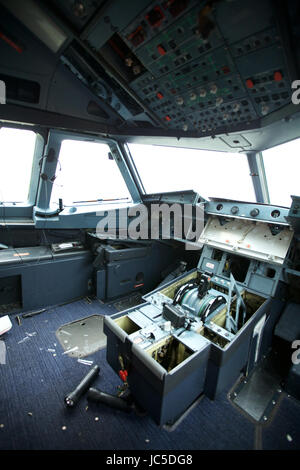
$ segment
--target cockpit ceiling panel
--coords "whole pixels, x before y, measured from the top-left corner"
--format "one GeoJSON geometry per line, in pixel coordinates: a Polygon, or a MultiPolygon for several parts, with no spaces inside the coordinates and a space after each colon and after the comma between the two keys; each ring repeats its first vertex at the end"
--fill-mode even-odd
{"type": "Polygon", "coordinates": [[[129,83],[132,89],[169,129],[192,130],[200,133],[217,130],[227,126],[234,130],[236,124],[248,123],[267,115],[291,102],[291,79],[286,62],[284,47],[274,15],[270,1],[238,1],[228,2],[220,0],[207,2],[177,1],[162,1],[154,3],[123,30],[117,32],[131,52],[124,56],[124,63],[134,71],[136,77],[129,83]]]}
{"type": "Polygon", "coordinates": [[[298,111],[297,106],[291,106],[294,91],[293,82],[299,79],[299,66],[300,56],[294,14],[292,19],[293,0],[282,1],[260,0],[132,0],[67,0],[63,2],[56,0],[35,0],[39,7],[44,9],[50,21],[54,20],[67,38],[55,57],[98,98],[116,115],[116,134],[140,134],[144,130],[153,135],[198,137],[244,131],[261,127],[268,119],[268,124],[282,118],[287,109],[290,116],[298,111]],[[103,98],[103,89],[107,92],[103,98]]]}
{"type": "Polygon", "coordinates": [[[68,22],[75,30],[80,31],[84,27],[95,13],[105,2],[105,0],[63,0],[65,1],[57,0],[48,0],[44,3],[46,3],[68,21],[68,22]]]}

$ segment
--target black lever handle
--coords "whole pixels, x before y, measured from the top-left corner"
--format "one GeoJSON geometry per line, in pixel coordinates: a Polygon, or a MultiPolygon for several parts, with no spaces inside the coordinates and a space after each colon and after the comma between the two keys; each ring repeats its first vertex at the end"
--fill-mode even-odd
{"type": "Polygon", "coordinates": [[[81,381],[75,389],[67,395],[66,395],[64,400],[66,405],[70,407],[71,407],[75,406],[81,396],[87,391],[91,384],[98,374],[100,370],[99,366],[95,365],[89,372],[81,381]]]}
{"type": "Polygon", "coordinates": [[[127,401],[123,399],[110,394],[108,394],[98,389],[94,388],[90,388],[87,395],[87,399],[96,403],[103,403],[111,407],[124,411],[129,412],[132,410],[132,406],[127,403],[127,401]]]}

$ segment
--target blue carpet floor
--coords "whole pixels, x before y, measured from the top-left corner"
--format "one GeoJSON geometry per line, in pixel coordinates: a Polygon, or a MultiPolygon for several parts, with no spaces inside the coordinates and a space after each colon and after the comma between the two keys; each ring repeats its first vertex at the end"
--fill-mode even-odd
{"type": "MultiPolygon", "coordinates": [[[[205,397],[172,433],[159,428],[149,416],[138,416],[134,413],[128,414],[105,406],[91,403],[83,396],[78,405],[73,409],[66,408],[63,397],[73,389],[90,369],[87,365],[78,363],[76,359],[65,354],[55,335],[56,330],[63,324],[95,314],[112,314],[116,309],[111,305],[104,305],[95,300],[89,304],[83,299],[76,302],[49,310],[31,318],[23,319],[20,326],[12,315],[13,328],[0,339],[6,341],[6,364],[0,364],[0,450],[186,450],[222,450],[250,450],[257,447],[257,426],[250,421],[234,407],[225,394],[213,402],[205,397]]],[[[287,397],[282,400],[275,417],[269,425],[261,427],[261,449],[300,449],[300,410],[299,403],[287,397]]],[[[106,351],[103,349],[85,358],[99,365],[100,373],[93,385],[108,393],[116,394],[121,381],[106,362],[106,351]]]]}

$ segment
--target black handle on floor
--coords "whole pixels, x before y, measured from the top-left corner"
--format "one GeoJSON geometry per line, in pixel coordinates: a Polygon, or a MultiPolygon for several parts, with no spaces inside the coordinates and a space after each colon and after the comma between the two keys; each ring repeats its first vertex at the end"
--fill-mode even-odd
{"type": "Polygon", "coordinates": [[[75,389],[67,395],[66,395],[64,400],[66,405],[70,407],[73,407],[79,400],[83,393],[87,391],[91,384],[98,374],[100,370],[99,366],[95,365],[89,372],[81,381],[75,389]]]}
{"type": "Polygon", "coordinates": [[[90,388],[88,391],[87,398],[89,400],[98,403],[103,403],[109,406],[123,411],[129,412],[133,409],[132,408],[125,400],[116,396],[109,394],[106,393],[98,389],[94,388],[90,388]]]}

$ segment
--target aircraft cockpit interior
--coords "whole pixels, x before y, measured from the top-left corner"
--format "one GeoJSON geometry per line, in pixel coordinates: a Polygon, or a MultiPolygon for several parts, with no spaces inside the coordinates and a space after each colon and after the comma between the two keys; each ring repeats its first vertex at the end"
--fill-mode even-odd
{"type": "Polygon", "coordinates": [[[0,0],[0,447],[1,451],[96,451],[103,464],[139,465],[196,464],[196,451],[209,450],[300,450],[300,3],[292,0],[0,0]]]}

